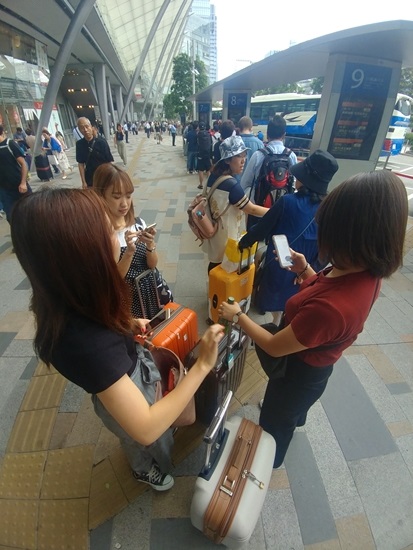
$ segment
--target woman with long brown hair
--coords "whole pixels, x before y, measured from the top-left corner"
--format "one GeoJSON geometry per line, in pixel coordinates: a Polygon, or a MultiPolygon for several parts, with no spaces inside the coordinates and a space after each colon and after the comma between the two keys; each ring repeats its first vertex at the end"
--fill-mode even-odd
{"type": "Polygon", "coordinates": [[[281,465],[296,427],[304,425],[307,412],[324,391],[335,364],[342,354],[357,338],[380,291],[382,278],[390,277],[402,264],[408,209],[406,190],[401,180],[392,172],[385,170],[356,174],[337,187],[323,200],[316,213],[315,218],[318,225],[318,244],[320,259],[332,265],[316,274],[304,256],[290,249],[293,262],[292,270],[300,281],[300,291],[286,302],[284,328],[273,334],[249,319],[237,304],[222,303],[219,312],[224,318],[237,321],[242,329],[255,341],[258,356],[270,375],[260,415],[260,425],[274,436],[277,445],[274,468],[281,465]],[[272,377],[270,369],[286,355],[286,369],[283,375],[276,371],[272,377]]]}
{"type": "Polygon", "coordinates": [[[31,308],[35,316],[36,326],[34,345],[36,353],[48,366],[53,365],[63,376],[92,394],[95,410],[106,426],[118,436],[137,480],[151,485],[155,490],[163,491],[172,487],[170,452],[173,441],[170,426],[183,410],[216,361],[218,342],[222,336],[222,327],[216,325],[207,330],[201,341],[201,351],[199,359],[176,389],[154,404],[149,404],[139,387],[143,374],[140,362],[142,347],[134,343],[133,335],[144,326],[143,320],[133,320],[130,311],[130,295],[126,284],[118,269],[119,243],[100,197],[91,190],[51,188],[45,187],[19,201],[14,208],[11,230],[13,245],[17,256],[32,285],[31,308]]]}

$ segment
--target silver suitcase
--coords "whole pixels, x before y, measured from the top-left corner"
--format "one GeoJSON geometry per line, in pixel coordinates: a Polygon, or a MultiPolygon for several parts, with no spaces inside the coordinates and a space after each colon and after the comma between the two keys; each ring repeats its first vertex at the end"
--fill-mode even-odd
{"type": "Polygon", "coordinates": [[[240,464],[238,470],[242,474],[231,479],[226,474],[229,469],[229,460],[232,448],[237,446],[236,461],[243,452],[238,453],[241,427],[245,424],[245,419],[235,416],[226,421],[227,410],[233,393],[229,390],[205,434],[204,440],[207,444],[207,448],[205,464],[196,481],[190,515],[193,526],[202,532],[210,539],[231,548],[240,548],[249,541],[258,520],[270,482],[275,454],[275,441],[271,435],[262,430],[255,424],[248,421],[255,431],[260,431],[255,451],[250,458],[250,466],[246,469],[240,464]],[[220,490],[214,492],[218,485],[220,490]],[[221,514],[218,510],[225,510],[221,514]]]}

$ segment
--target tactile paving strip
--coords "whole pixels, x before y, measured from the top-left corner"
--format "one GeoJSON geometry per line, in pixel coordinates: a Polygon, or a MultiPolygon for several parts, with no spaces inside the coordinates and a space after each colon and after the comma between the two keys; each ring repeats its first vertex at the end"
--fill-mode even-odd
{"type": "Polygon", "coordinates": [[[45,376],[34,376],[31,381],[21,406],[20,410],[25,411],[37,409],[45,409],[59,406],[61,401],[64,390],[67,383],[66,379],[58,373],[54,374],[49,374],[45,376]]]}
{"type": "Polygon", "coordinates": [[[55,423],[58,409],[54,408],[52,409],[47,409],[24,412],[19,412],[16,419],[13,429],[8,442],[7,452],[11,453],[16,452],[29,452],[34,451],[47,450],[48,448],[53,427],[55,423]]]}
{"type": "Polygon", "coordinates": [[[42,452],[11,454],[6,454],[2,466],[0,473],[0,498],[21,499],[35,499],[39,498],[42,481],[44,467],[46,460],[47,453],[43,450],[42,452]]]}
{"type": "Polygon", "coordinates": [[[41,499],[65,499],[87,497],[89,496],[90,484],[92,469],[94,446],[91,445],[87,446],[75,447],[49,451],[46,464],[41,491],[41,499]]]}
{"type": "Polygon", "coordinates": [[[84,550],[88,550],[88,499],[82,499],[60,500],[50,500],[40,501],[38,532],[38,550],[60,550],[65,549],[84,550]]]}
{"type": "Polygon", "coordinates": [[[22,548],[29,550],[36,550],[36,531],[39,501],[35,500],[12,500],[0,499],[0,545],[7,547],[22,548]]]}

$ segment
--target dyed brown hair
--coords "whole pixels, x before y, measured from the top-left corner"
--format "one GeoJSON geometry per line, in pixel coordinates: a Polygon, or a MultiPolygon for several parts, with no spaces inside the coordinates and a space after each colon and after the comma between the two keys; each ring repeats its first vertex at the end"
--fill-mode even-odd
{"type": "Polygon", "coordinates": [[[73,311],[122,334],[131,334],[130,294],[126,284],[119,272],[114,258],[110,223],[105,212],[104,206],[97,194],[90,190],[42,187],[36,192],[22,198],[14,206],[11,227],[12,242],[17,256],[30,281],[32,288],[31,308],[35,315],[36,327],[34,346],[38,355],[46,364],[50,364],[54,347],[63,329],[69,313],[73,311]]]}
{"type": "Polygon", "coordinates": [[[318,242],[320,258],[327,260],[340,269],[356,266],[366,269],[375,277],[388,277],[402,265],[403,257],[403,249],[408,213],[407,193],[402,181],[390,171],[382,170],[354,175],[332,190],[322,202],[315,216],[318,226],[318,242]]]}
{"type": "MultiPolygon", "coordinates": [[[[96,192],[105,202],[105,193],[109,187],[113,186],[113,193],[128,193],[132,194],[134,191],[134,186],[128,174],[118,166],[110,163],[106,163],[99,166],[96,170],[93,177],[93,188],[96,192]]],[[[135,223],[135,218],[133,202],[125,218],[125,222],[128,227],[135,223]]],[[[106,210],[110,218],[112,217],[108,209],[106,210]]]]}

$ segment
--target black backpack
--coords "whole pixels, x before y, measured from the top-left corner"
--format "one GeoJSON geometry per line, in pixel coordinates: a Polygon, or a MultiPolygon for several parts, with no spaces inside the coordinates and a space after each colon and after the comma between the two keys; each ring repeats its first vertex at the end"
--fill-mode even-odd
{"type": "Polygon", "coordinates": [[[206,156],[210,157],[212,150],[212,139],[210,133],[206,130],[202,130],[197,133],[198,153],[202,156],[206,156]]]}
{"type": "Polygon", "coordinates": [[[289,158],[292,151],[285,147],[282,153],[273,153],[268,147],[258,150],[264,155],[264,159],[254,186],[254,202],[258,205],[270,208],[283,195],[292,192],[292,187],[294,178],[290,172],[290,167],[289,158]]]}

